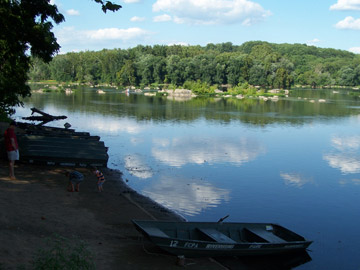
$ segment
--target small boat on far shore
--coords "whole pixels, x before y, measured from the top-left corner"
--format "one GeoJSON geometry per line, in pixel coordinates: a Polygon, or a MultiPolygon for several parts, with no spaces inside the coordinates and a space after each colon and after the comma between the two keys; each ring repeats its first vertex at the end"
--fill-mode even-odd
{"type": "Polygon", "coordinates": [[[155,221],[145,220],[147,221],[133,220],[132,221],[136,229],[161,249],[174,255],[192,257],[210,257],[233,256],[260,255],[265,255],[278,254],[304,250],[313,242],[307,240],[303,237],[277,224],[265,223],[235,223],[203,222],[175,222],[155,221]]]}

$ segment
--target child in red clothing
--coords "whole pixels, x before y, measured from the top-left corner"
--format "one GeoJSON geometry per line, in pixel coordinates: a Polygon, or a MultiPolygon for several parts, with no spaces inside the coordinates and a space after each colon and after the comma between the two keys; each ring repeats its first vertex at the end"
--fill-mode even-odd
{"type": "Polygon", "coordinates": [[[9,163],[9,177],[12,179],[16,179],[15,176],[14,172],[15,162],[17,160],[19,160],[19,149],[16,135],[15,134],[15,128],[18,124],[14,121],[12,121],[9,126],[9,128],[5,131],[4,136],[6,149],[8,157],[9,163]]]}
{"type": "Polygon", "coordinates": [[[98,179],[97,185],[99,193],[100,192],[104,191],[103,190],[103,183],[105,182],[105,178],[102,172],[100,171],[95,167],[93,169],[93,173],[95,174],[98,179]]]}

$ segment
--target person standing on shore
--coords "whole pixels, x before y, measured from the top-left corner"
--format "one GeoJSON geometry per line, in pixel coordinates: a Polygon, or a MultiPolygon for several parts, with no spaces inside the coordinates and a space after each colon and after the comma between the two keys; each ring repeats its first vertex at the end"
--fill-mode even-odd
{"type": "Polygon", "coordinates": [[[9,126],[6,130],[4,134],[5,144],[8,158],[9,162],[9,175],[10,179],[16,179],[14,171],[15,163],[16,160],[19,160],[19,149],[16,135],[15,134],[15,128],[18,124],[14,121],[12,121],[9,126]]]}
{"type": "Polygon", "coordinates": [[[79,192],[79,188],[80,184],[84,179],[84,175],[77,171],[66,171],[65,174],[69,179],[68,190],[70,192],[75,192],[73,191],[79,192]]]}
{"type": "Polygon", "coordinates": [[[96,176],[98,179],[97,185],[99,193],[100,192],[104,191],[103,190],[103,183],[105,182],[105,178],[102,172],[95,167],[93,167],[93,172],[96,176]]]}

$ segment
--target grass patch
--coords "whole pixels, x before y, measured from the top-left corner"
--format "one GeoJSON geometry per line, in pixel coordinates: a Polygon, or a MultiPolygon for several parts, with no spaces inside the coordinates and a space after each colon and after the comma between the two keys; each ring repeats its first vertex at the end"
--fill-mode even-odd
{"type": "Polygon", "coordinates": [[[68,239],[64,237],[58,235],[54,235],[46,240],[46,247],[39,249],[36,253],[34,257],[33,264],[31,269],[36,270],[46,270],[50,269],[55,270],[95,270],[94,256],[89,250],[85,242],[78,239],[68,239]]]}

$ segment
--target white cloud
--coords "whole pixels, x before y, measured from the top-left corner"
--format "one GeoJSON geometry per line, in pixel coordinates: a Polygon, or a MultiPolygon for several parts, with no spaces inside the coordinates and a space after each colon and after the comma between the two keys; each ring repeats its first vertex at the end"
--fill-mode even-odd
{"type": "Polygon", "coordinates": [[[142,0],[124,0],[125,3],[137,3],[141,1],[142,0]]]}
{"type": "Polygon", "coordinates": [[[102,29],[81,31],[77,30],[73,27],[64,27],[56,32],[59,44],[62,46],[70,44],[87,45],[97,43],[104,43],[104,41],[114,40],[126,42],[127,41],[134,40],[138,41],[147,37],[152,34],[150,32],[140,28],[129,28],[125,29],[113,28],[106,28],[102,29]]]}
{"type": "Polygon", "coordinates": [[[146,43],[154,33],[138,27],[122,29],[118,28],[108,28],[92,30],[78,30],[74,27],[64,27],[56,29],[55,34],[61,47],[61,53],[64,53],[72,51],[100,50],[104,48],[110,49],[122,47],[136,46],[137,44],[146,43]]]}
{"type": "Polygon", "coordinates": [[[349,49],[349,51],[355,53],[356,54],[360,54],[360,47],[353,47],[349,49]]]}
{"type": "Polygon", "coordinates": [[[346,185],[351,184],[356,185],[360,185],[360,179],[352,179],[350,180],[340,180],[339,183],[341,185],[346,185]]]}
{"type": "Polygon", "coordinates": [[[163,15],[157,16],[153,18],[153,21],[156,22],[164,22],[171,21],[171,19],[172,19],[170,15],[165,14],[163,15]]]}
{"type": "Polygon", "coordinates": [[[356,19],[351,16],[349,16],[344,19],[344,20],[338,22],[335,26],[336,28],[341,29],[345,29],[360,30],[360,19],[356,19]]]}
{"type": "Polygon", "coordinates": [[[310,46],[313,46],[320,42],[320,40],[316,38],[312,39],[314,40],[307,41],[307,43],[306,44],[310,46]]]}
{"type": "MultiPolygon", "coordinates": [[[[184,46],[189,46],[189,43],[185,42],[172,42],[167,44],[169,46],[177,45],[184,46]]],[[[170,95],[169,98],[171,98],[170,95]]]]}
{"type": "Polygon", "coordinates": [[[338,154],[328,154],[323,156],[324,160],[328,161],[330,167],[338,169],[343,173],[345,174],[349,174],[360,173],[360,157],[354,154],[340,153],[338,154]]]}
{"type": "Polygon", "coordinates": [[[360,148],[360,136],[355,136],[341,137],[335,136],[331,139],[332,145],[332,146],[338,150],[346,152],[359,150],[358,149],[360,148]]]}
{"type": "Polygon", "coordinates": [[[232,163],[238,166],[255,159],[266,151],[264,148],[259,142],[250,138],[239,138],[235,139],[231,138],[212,138],[200,139],[184,137],[178,137],[164,144],[161,139],[153,140],[152,154],[157,160],[171,166],[180,167],[187,164],[213,164],[227,162],[232,163]]]}
{"type": "Polygon", "coordinates": [[[360,0],[338,0],[337,3],[331,6],[330,5],[330,10],[360,10],[360,0]]]}
{"type": "MultiPolygon", "coordinates": [[[[71,119],[71,123],[74,128],[83,130],[87,130],[91,133],[96,134],[100,134],[101,132],[105,132],[111,135],[116,137],[120,133],[126,133],[135,135],[140,134],[147,128],[146,125],[137,123],[138,122],[126,119],[115,119],[112,117],[108,117],[100,116],[93,114],[89,114],[88,116],[92,124],[90,128],[86,122],[82,121],[77,121],[77,118],[71,119]]],[[[54,111],[52,107],[48,107],[46,111],[54,115],[59,115],[64,112],[58,111],[54,111]]],[[[94,106],[97,106],[103,102],[94,102],[94,106]]]]}
{"type": "Polygon", "coordinates": [[[135,22],[141,22],[145,20],[145,19],[146,18],[142,17],[135,16],[131,18],[130,21],[135,22]]]}
{"type": "Polygon", "coordinates": [[[360,136],[354,135],[356,136],[346,136],[348,137],[340,136],[334,136],[331,140],[331,144],[334,149],[335,147],[335,153],[323,154],[323,159],[327,161],[330,167],[338,169],[344,174],[360,173],[360,157],[358,151],[360,148],[360,136]]]}
{"type": "Polygon", "coordinates": [[[266,10],[260,5],[254,2],[247,0],[179,0],[175,1],[171,0],[157,0],[153,5],[153,12],[166,12],[172,14],[175,23],[203,24],[207,25],[218,24],[225,24],[240,23],[244,25],[251,25],[260,21],[264,20],[267,16],[271,15],[271,12],[266,10]]]}
{"type": "Polygon", "coordinates": [[[299,174],[295,173],[280,173],[280,176],[284,179],[285,183],[285,184],[289,185],[298,186],[296,187],[301,187],[307,183],[311,181],[310,179],[306,178],[299,174]]]}
{"type": "Polygon", "coordinates": [[[72,9],[68,10],[66,12],[67,15],[72,16],[76,16],[80,15],[79,11],[72,9]]]}
{"type": "Polygon", "coordinates": [[[140,155],[135,154],[133,155],[129,155],[124,158],[125,167],[128,172],[133,175],[139,178],[145,179],[149,178],[153,176],[153,171],[146,163],[140,155]]]}
{"type": "Polygon", "coordinates": [[[186,178],[175,178],[172,176],[164,176],[159,181],[155,182],[150,186],[148,186],[143,190],[143,194],[149,197],[158,203],[181,214],[192,216],[198,214],[207,209],[216,207],[224,201],[226,202],[230,200],[230,191],[225,189],[218,188],[203,180],[190,179],[186,178]]]}
{"type": "Polygon", "coordinates": [[[145,35],[148,32],[140,28],[130,28],[126,29],[112,28],[105,28],[103,29],[102,29],[86,31],[85,34],[88,38],[95,40],[113,40],[115,39],[120,40],[124,40],[133,39],[139,36],[145,35]]]}

